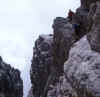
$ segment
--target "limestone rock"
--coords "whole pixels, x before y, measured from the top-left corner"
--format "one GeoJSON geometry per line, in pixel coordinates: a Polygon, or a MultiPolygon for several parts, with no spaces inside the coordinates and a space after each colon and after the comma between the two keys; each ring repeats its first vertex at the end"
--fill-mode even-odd
{"type": "Polygon", "coordinates": [[[53,26],[53,35],[42,35],[36,40],[34,49],[33,50],[33,57],[32,61],[30,74],[31,76],[32,87],[29,93],[30,94],[28,97],[79,97],[100,97],[100,65],[99,67],[100,61],[100,53],[99,55],[100,49],[100,41],[99,37],[100,27],[100,1],[98,0],[81,0],[81,5],[76,11],[75,15],[73,15],[72,20],[73,21],[69,21],[68,18],[58,17],[54,19],[53,26]],[[80,24],[79,28],[78,35],[74,26],[73,28],[73,24],[80,24]],[[48,90],[47,96],[43,96],[45,88],[46,85],[48,88],[47,92],[48,90]],[[52,73],[53,78],[49,79],[49,77],[52,73]],[[51,79],[53,83],[49,83],[50,82],[51,79]],[[57,79],[56,80],[56,81],[53,80],[57,79]]]}

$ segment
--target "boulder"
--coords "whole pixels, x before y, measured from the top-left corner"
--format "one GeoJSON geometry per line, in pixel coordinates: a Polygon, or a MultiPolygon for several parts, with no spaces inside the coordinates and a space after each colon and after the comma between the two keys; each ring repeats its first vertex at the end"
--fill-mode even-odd
{"type": "Polygon", "coordinates": [[[53,56],[55,68],[57,68],[57,71],[60,72],[58,73],[63,72],[63,65],[65,61],[66,60],[67,60],[70,48],[74,42],[75,42],[77,37],[76,36],[74,29],[72,26],[72,24],[68,22],[66,18],[58,17],[55,19],[54,18],[53,29],[54,34],[53,41],[53,56]]]}

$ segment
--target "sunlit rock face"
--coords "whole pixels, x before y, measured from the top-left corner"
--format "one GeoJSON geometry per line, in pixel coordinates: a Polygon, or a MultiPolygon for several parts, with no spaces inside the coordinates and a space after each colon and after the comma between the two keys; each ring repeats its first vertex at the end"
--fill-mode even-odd
{"type": "Polygon", "coordinates": [[[64,73],[61,77],[60,75],[59,81],[56,84],[50,91],[49,89],[48,96],[49,97],[56,97],[54,96],[59,97],[100,97],[100,70],[99,66],[100,62],[100,53],[94,52],[96,51],[91,50],[91,48],[86,36],[81,39],[81,40],[74,44],[69,53],[69,57],[67,61],[64,64],[64,73]]]}
{"type": "Polygon", "coordinates": [[[23,97],[23,82],[20,76],[20,71],[11,67],[11,66],[3,61],[1,57],[0,58],[0,97],[23,97]]]}

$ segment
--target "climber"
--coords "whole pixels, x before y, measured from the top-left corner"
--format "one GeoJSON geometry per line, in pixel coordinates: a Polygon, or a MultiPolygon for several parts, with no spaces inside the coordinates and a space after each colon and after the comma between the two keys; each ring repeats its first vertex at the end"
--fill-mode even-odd
{"type": "MultiPolygon", "coordinates": [[[[72,26],[74,30],[76,35],[76,40],[78,40],[80,38],[82,33],[80,33],[80,29],[81,29],[81,23],[80,22],[74,22],[74,20],[72,20],[72,26]]],[[[76,20],[76,21],[78,21],[76,20]]],[[[75,18],[76,19],[76,18],[75,18]]]]}
{"type": "Polygon", "coordinates": [[[72,16],[73,18],[74,12],[70,10],[69,9],[68,18],[70,23],[72,20],[72,16]]]}
{"type": "Polygon", "coordinates": [[[77,40],[80,36],[80,24],[72,24],[73,29],[74,28],[76,36],[77,36],[77,40]]]}
{"type": "Polygon", "coordinates": [[[76,36],[80,36],[80,23],[79,18],[73,11],[69,10],[68,16],[69,22],[71,22],[73,28],[74,28],[76,36]]]}

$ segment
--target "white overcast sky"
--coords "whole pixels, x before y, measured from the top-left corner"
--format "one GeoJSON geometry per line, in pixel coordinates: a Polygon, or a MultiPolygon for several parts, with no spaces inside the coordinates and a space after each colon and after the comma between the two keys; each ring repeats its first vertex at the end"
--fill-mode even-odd
{"type": "MultiPolygon", "coordinates": [[[[60,16],[66,17],[67,15],[68,10],[71,9],[74,11],[75,11],[75,9],[79,7],[80,3],[80,1],[78,0],[0,0],[0,55],[3,57],[4,61],[5,61],[11,64],[15,67],[18,68],[23,71],[23,75],[25,76],[26,72],[23,70],[25,69],[30,65],[30,61],[32,57],[32,49],[34,41],[39,34],[45,34],[52,33],[52,29],[51,26],[55,17],[60,16]]],[[[29,71],[29,68],[28,70],[25,71],[29,71]]]]}

